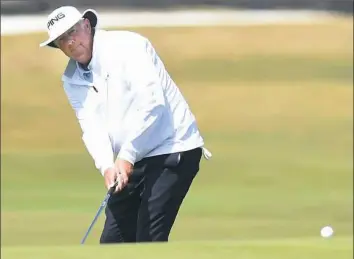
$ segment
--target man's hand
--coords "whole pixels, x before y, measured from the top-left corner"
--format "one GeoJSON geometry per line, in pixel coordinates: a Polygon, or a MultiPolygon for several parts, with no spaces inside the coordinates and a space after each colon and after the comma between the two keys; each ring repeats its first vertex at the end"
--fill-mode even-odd
{"type": "Polygon", "coordinates": [[[114,184],[117,180],[117,177],[118,173],[117,168],[113,167],[109,167],[111,168],[106,169],[104,173],[105,188],[110,189],[114,184]]]}
{"type": "Polygon", "coordinates": [[[120,191],[127,185],[129,178],[133,171],[133,165],[129,162],[118,158],[115,163],[117,172],[118,172],[117,181],[118,179],[117,191],[120,191]]]}

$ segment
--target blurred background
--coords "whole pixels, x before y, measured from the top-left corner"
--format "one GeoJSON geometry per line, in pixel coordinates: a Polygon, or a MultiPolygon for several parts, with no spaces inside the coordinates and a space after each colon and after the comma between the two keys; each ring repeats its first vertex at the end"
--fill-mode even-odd
{"type": "MultiPolygon", "coordinates": [[[[99,11],[102,27],[108,30],[117,29],[137,31],[150,39],[173,78],[181,89],[196,116],[207,147],[214,155],[210,161],[202,161],[201,170],[181,210],[171,235],[172,241],[209,241],[248,242],[273,240],[275,245],[288,239],[312,249],[312,258],[347,258],[352,251],[353,203],[353,0],[155,0],[39,1],[1,1],[1,242],[6,258],[28,258],[29,247],[73,245],[78,244],[91,221],[105,193],[103,181],[81,141],[81,132],[62,88],[61,77],[68,59],[57,50],[39,48],[38,44],[48,38],[45,31],[46,17],[55,7],[70,4],[80,9],[93,8],[99,11]],[[322,251],[323,247],[312,245],[320,239],[320,228],[326,225],[334,226],[336,249],[322,251]]],[[[104,219],[103,215],[88,239],[88,243],[97,244],[104,219]]],[[[269,249],[253,258],[264,258],[269,249]]],[[[291,249],[286,248],[282,258],[286,258],[291,249]]]]}
{"type": "Polygon", "coordinates": [[[353,13],[353,0],[154,0],[150,1],[142,0],[122,0],[118,1],[112,0],[103,0],[99,1],[89,0],[73,0],[75,1],[63,0],[59,1],[55,0],[32,0],[30,1],[1,1],[1,14],[34,13],[45,12],[63,5],[72,5],[78,7],[103,8],[135,9],[143,9],[141,10],[152,9],[181,8],[201,7],[218,8],[240,8],[263,9],[278,9],[282,8],[289,9],[310,9],[315,10],[338,11],[346,13],[353,13]]]}

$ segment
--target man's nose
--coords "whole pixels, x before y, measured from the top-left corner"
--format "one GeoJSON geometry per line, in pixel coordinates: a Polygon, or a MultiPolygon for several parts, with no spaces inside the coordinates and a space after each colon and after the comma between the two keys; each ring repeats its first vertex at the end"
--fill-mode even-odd
{"type": "Polygon", "coordinates": [[[72,39],[68,39],[67,43],[69,48],[72,49],[70,48],[74,47],[74,45],[75,41],[72,39]]]}

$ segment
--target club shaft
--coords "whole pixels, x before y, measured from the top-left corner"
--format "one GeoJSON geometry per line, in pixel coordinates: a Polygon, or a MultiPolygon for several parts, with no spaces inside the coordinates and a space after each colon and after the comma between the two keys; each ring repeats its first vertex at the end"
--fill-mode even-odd
{"type": "Polygon", "coordinates": [[[105,206],[110,196],[109,193],[105,198],[97,212],[95,216],[86,233],[84,237],[81,242],[82,245],[86,240],[93,227],[105,206]]]}
{"type": "Polygon", "coordinates": [[[109,199],[113,193],[118,183],[116,182],[109,190],[101,204],[96,214],[85,235],[81,241],[81,244],[84,244],[93,227],[100,215],[102,211],[105,207],[109,199]]]}

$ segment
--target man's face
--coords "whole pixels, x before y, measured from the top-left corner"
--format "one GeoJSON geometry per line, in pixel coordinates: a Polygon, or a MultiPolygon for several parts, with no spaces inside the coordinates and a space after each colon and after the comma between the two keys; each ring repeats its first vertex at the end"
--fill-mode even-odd
{"type": "Polygon", "coordinates": [[[87,65],[91,59],[92,55],[92,44],[91,27],[87,19],[83,19],[76,24],[55,40],[55,44],[69,57],[80,63],[87,65]]]}

